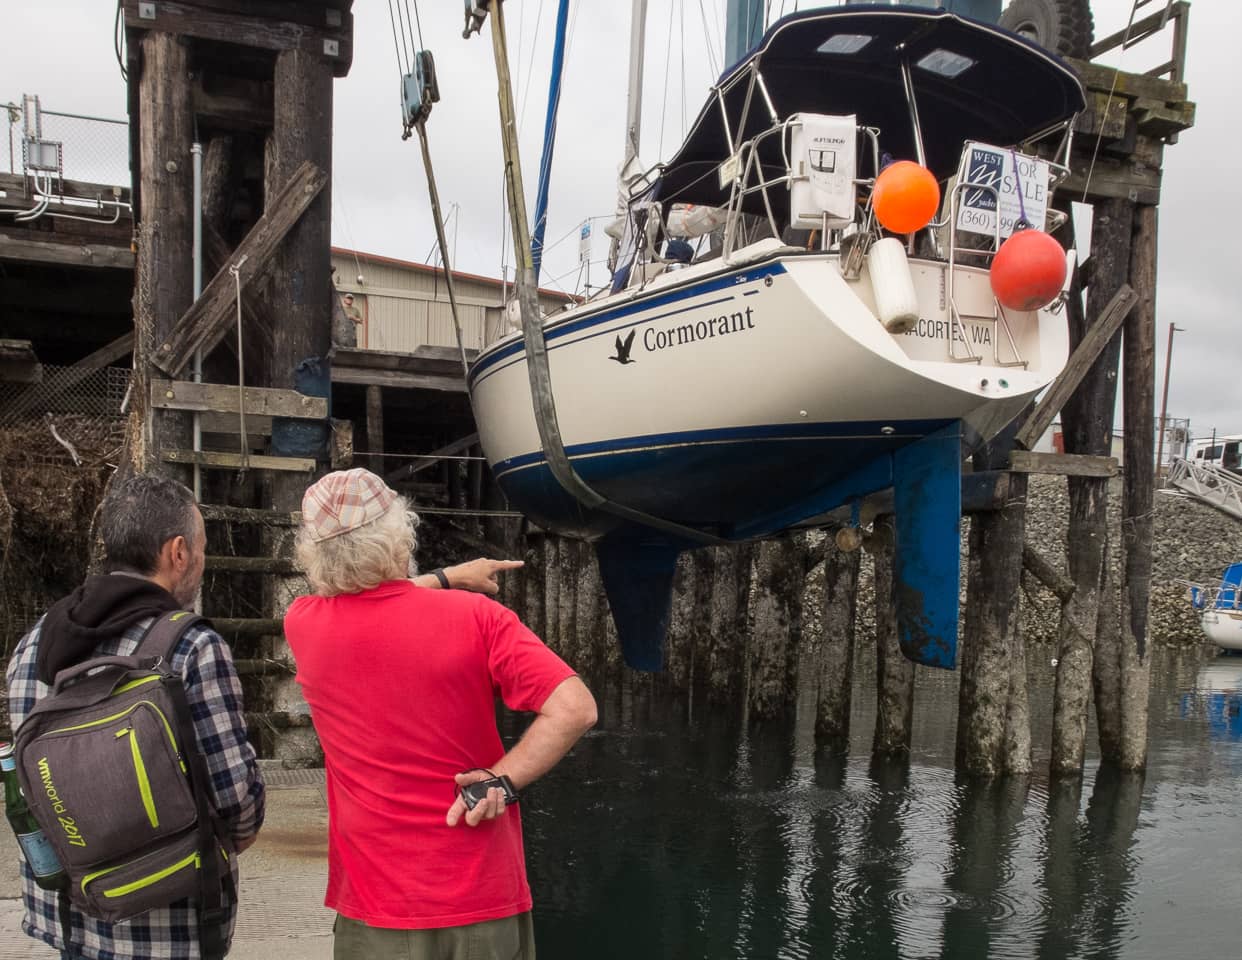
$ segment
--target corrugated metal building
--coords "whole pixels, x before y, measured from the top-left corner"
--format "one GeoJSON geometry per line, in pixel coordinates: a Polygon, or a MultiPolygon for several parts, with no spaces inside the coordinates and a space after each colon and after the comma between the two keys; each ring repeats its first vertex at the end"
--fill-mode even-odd
{"type": "MultiPolygon", "coordinates": [[[[442,268],[334,247],[331,256],[338,293],[354,295],[353,307],[361,315],[362,321],[358,328],[357,346],[374,350],[412,352],[421,345],[457,347],[442,268]]],[[[455,287],[466,348],[480,349],[508,332],[502,302],[502,283],[498,280],[455,271],[455,287]]],[[[570,295],[540,289],[540,302],[544,313],[560,310],[574,299],[570,295]]]]}

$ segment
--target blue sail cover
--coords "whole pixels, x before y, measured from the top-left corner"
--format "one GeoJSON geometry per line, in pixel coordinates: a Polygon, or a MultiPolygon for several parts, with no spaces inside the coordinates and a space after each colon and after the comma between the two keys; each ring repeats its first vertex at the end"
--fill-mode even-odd
{"type": "MultiPolygon", "coordinates": [[[[657,194],[661,201],[723,206],[730,191],[721,188],[716,170],[732,153],[722,117],[721,98],[733,142],[743,142],[773,125],[761,91],[755,91],[746,109],[750,67],[756,63],[777,114],[783,120],[798,112],[857,116],[860,125],[880,128],[880,149],[898,159],[916,159],[914,136],[903,85],[901,62],[904,56],[910,65],[928,166],[941,179],[956,171],[964,141],[975,140],[1004,146],[1019,143],[1065,122],[1085,107],[1084,91],[1074,71],[1058,57],[1006,30],[962,18],[938,9],[856,5],[794,14],[773,24],[750,55],[724,74],[697,119],[680,150],[664,168],[657,194]],[[739,141],[738,125],[746,122],[739,141]]],[[[766,139],[759,158],[771,175],[784,168],[779,137],[766,139]]],[[[769,190],[778,222],[788,222],[788,191],[769,190]]],[[[763,214],[763,197],[757,192],[745,199],[744,211],[763,214]]]]}

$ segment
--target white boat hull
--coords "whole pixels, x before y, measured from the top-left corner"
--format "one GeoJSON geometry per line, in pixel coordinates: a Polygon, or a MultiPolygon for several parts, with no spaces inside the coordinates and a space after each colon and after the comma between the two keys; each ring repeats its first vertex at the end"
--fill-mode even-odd
{"type": "Polygon", "coordinates": [[[1201,624],[1205,634],[1211,642],[1226,650],[1242,650],[1242,609],[1228,609],[1214,608],[1205,610],[1201,619],[1201,624]]]}
{"type": "MultiPolygon", "coordinates": [[[[946,263],[913,260],[911,267],[921,318],[910,333],[889,334],[876,318],[869,277],[846,281],[834,255],[794,255],[768,240],[723,263],[717,261],[658,277],[642,288],[591,302],[545,321],[550,373],[560,430],[574,468],[605,496],[677,522],[738,533],[761,514],[803,519],[825,505],[820,492],[869,461],[958,421],[968,450],[1006,425],[1063,368],[1069,348],[1064,319],[1047,313],[1010,313],[1007,334],[1001,323],[968,319],[993,314],[994,306],[986,270],[957,266],[953,297],[966,321],[961,329],[952,324],[946,296],[946,263]]],[[[513,503],[551,528],[591,536],[606,532],[611,520],[577,510],[551,478],[541,451],[521,336],[515,334],[484,351],[471,374],[471,391],[484,454],[513,503]]]]}

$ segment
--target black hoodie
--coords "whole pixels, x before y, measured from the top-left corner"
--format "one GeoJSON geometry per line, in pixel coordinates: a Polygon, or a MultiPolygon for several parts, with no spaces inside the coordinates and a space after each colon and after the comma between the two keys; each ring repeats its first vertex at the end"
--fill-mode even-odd
{"type": "Polygon", "coordinates": [[[50,685],[59,671],[91,658],[102,642],[115,638],[139,621],[181,608],[169,592],[152,581],[140,576],[116,573],[89,576],[79,588],[53,605],[45,616],[40,632],[37,656],[37,676],[40,681],[50,685]]]}

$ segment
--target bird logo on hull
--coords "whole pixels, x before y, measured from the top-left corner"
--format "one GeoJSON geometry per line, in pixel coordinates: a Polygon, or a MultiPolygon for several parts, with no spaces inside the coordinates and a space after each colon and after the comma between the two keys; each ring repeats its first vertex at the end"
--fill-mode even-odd
{"type": "Polygon", "coordinates": [[[608,358],[624,365],[636,362],[630,356],[631,351],[637,330],[631,330],[627,337],[623,340],[619,334],[615,342],[616,355],[608,358]]]}

